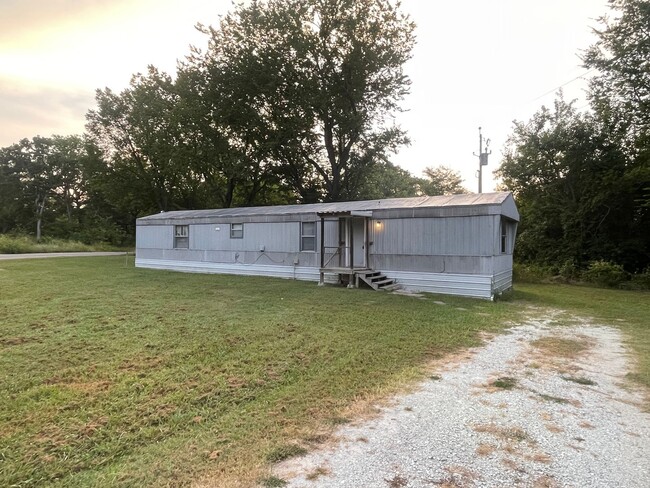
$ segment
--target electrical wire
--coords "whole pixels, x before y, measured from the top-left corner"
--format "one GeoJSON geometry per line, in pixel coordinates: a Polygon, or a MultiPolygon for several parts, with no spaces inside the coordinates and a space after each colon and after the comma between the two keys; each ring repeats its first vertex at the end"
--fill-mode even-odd
{"type": "Polygon", "coordinates": [[[596,70],[596,68],[593,68],[583,73],[568,81],[552,89],[533,99],[530,101],[532,102],[536,101],[545,96],[555,92],[559,89],[577,80],[582,78],[587,75],[596,70]]]}

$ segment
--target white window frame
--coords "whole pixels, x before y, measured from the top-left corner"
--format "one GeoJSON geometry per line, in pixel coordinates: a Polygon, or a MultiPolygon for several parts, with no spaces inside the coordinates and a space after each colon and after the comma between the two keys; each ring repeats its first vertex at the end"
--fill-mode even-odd
{"type": "Polygon", "coordinates": [[[317,226],[315,221],[306,221],[300,223],[300,252],[317,252],[317,226]],[[305,224],[313,224],[313,234],[305,234],[305,224]],[[313,242],[313,249],[307,249],[305,245],[304,246],[305,239],[311,239],[313,242]]]}
{"type": "Polygon", "coordinates": [[[509,247],[510,240],[509,233],[509,224],[508,220],[503,217],[501,219],[499,246],[500,254],[509,254],[510,245],[509,247]]]}
{"type": "Polygon", "coordinates": [[[233,239],[243,239],[244,235],[244,224],[242,223],[231,223],[230,226],[230,238],[233,239]],[[239,235],[236,234],[241,234],[239,235]]]}
{"type": "Polygon", "coordinates": [[[174,240],[173,245],[174,249],[189,249],[189,225],[174,225],[174,240]]]}

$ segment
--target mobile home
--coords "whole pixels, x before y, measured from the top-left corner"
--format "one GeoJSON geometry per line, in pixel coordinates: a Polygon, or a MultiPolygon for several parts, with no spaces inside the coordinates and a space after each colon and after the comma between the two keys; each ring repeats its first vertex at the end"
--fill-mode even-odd
{"type": "Polygon", "coordinates": [[[505,192],[312,204],[165,212],[138,219],[136,229],[136,266],[177,271],[267,276],[323,282],[346,282],[351,287],[365,283],[376,289],[390,289],[398,286],[409,290],[489,298],[512,287],[512,257],[519,215],[512,194],[505,192]]]}

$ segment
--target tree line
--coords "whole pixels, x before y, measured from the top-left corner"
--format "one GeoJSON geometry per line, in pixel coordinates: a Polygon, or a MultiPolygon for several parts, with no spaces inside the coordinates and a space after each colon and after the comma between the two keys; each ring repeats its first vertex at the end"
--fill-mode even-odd
{"type": "Polygon", "coordinates": [[[208,48],[202,51],[194,47],[172,76],[150,65],[146,73],[134,75],[127,89],[117,93],[108,88],[96,91],[96,107],[88,111],[85,135],[26,139],[0,150],[0,231],[33,231],[39,239],[46,228],[48,235],[117,242],[133,235],[134,219],[158,211],[349,200],[464,192],[459,174],[445,167],[427,168],[424,178],[418,178],[391,163],[390,158],[409,138],[392,120],[411,84],[403,69],[415,43],[413,22],[390,2],[378,0],[266,0],[236,6],[214,27],[197,26],[208,38],[208,48]]]}
{"type": "Polygon", "coordinates": [[[603,16],[594,32],[598,40],[581,54],[584,67],[595,72],[588,87],[589,112],[580,111],[560,93],[552,107],[543,107],[527,122],[516,121],[504,153],[503,161],[497,173],[506,189],[513,191],[522,217],[515,254],[519,261],[550,266],[568,276],[595,263],[607,262],[634,273],[649,269],[650,257],[650,3],[642,0],[610,0],[611,16],[603,16]]]}
{"type": "MultiPolygon", "coordinates": [[[[135,75],[127,88],[118,93],[107,88],[96,92],[96,106],[87,113],[86,133],[81,136],[32,137],[0,150],[0,231],[123,243],[133,238],[135,218],[160,211],[413,196],[463,192],[459,174],[447,168],[428,168],[420,179],[391,163],[391,157],[409,138],[393,121],[411,84],[403,69],[415,43],[413,22],[392,3],[379,0],[260,0],[237,6],[214,27],[197,26],[209,40],[206,50],[193,49],[172,76],[151,66],[146,73],[135,75]]],[[[581,54],[585,68],[594,73],[588,88],[589,110],[580,111],[560,94],[552,107],[543,107],[528,121],[515,121],[497,173],[503,188],[514,193],[522,217],[516,247],[516,259],[567,271],[584,269],[595,261],[608,261],[635,273],[650,266],[650,4],[642,0],[609,0],[611,16],[603,16],[594,32],[598,40],[581,54]]]]}

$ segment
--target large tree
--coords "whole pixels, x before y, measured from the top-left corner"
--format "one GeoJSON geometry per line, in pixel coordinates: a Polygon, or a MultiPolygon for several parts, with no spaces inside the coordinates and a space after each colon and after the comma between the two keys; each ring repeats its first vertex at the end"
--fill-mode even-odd
{"type": "Polygon", "coordinates": [[[565,260],[582,266],[591,260],[604,259],[623,264],[630,271],[642,270],[650,263],[650,76],[650,3],[639,0],[609,0],[613,15],[600,18],[601,27],[594,30],[598,41],[583,53],[585,66],[595,71],[588,93],[591,109],[589,113],[579,113],[560,96],[552,111],[543,107],[528,123],[515,122],[514,131],[507,144],[503,162],[498,171],[507,187],[515,193],[522,214],[521,230],[516,251],[520,259],[560,266],[565,260]]]}
{"type": "Polygon", "coordinates": [[[82,173],[82,161],[85,156],[83,140],[77,136],[61,136],[43,137],[37,136],[31,139],[24,139],[13,145],[0,149],[0,184],[3,190],[0,200],[3,204],[2,217],[3,231],[7,231],[16,226],[27,228],[34,226],[36,239],[41,240],[44,220],[48,216],[52,222],[58,217],[68,224],[78,221],[79,211],[86,199],[85,183],[82,173]]]}
{"type": "Polygon", "coordinates": [[[633,139],[643,138],[647,145],[650,125],[650,4],[647,0],[608,0],[614,16],[604,16],[599,19],[601,27],[594,29],[598,41],[585,51],[583,58],[585,66],[596,70],[597,74],[590,81],[589,95],[594,108],[599,114],[633,139]]]}
{"type": "Polygon", "coordinates": [[[650,3],[646,0],[609,0],[613,15],[600,18],[601,27],[594,30],[598,38],[597,42],[586,51],[583,58],[586,67],[597,70],[597,74],[590,80],[589,97],[593,108],[603,126],[618,142],[630,159],[628,171],[642,186],[637,192],[637,198],[643,201],[646,206],[650,206],[650,3]]]}
{"type": "Polygon", "coordinates": [[[132,193],[141,200],[141,209],[146,212],[173,210],[183,188],[184,180],[187,176],[187,168],[180,162],[178,155],[181,130],[174,118],[173,111],[178,99],[170,76],[151,67],[146,75],[134,75],[129,87],[118,94],[109,89],[98,90],[96,94],[97,108],[87,113],[87,131],[92,141],[103,150],[105,159],[110,161],[112,172],[131,176],[125,179],[123,190],[132,193]]]}
{"type": "Polygon", "coordinates": [[[203,29],[211,37],[207,53],[195,52],[184,69],[203,74],[206,88],[224,109],[227,123],[258,159],[267,161],[299,195],[302,201],[351,199],[359,197],[361,175],[369,173],[374,166],[407,140],[404,133],[393,125],[391,117],[408,91],[409,82],[402,67],[411,55],[414,24],[389,0],[258,0],[246,5],[238,5],[233,12],[224,17],[218,27],[203,29]]]}
{"type": "Polygon", "coordinates": [[[422,193],[433,196],[438,195],[446,195],[468,193],[467,189],[462,184],[462,178],[459,172],[445,166],[439,166],[437,167],[428,167],[423,171],[424,177],[420,184],[422,193]]]}
{"type": "Polygon", "coordinates": [[[515,122],[514,132],[507,141],[503,162],[497,172],[508,189],[514,192],[522,217],[518,243],[516,250],[519,259],[551,265],[560,265],[568,261],[581,266],[592,260],[603,259],[623,264],[630,270],[637,270],[647,266],[650,257],[647,252],[650,236],[649,212],[643,209],[637,199],[639,183],[629,169],[629,157],[602,127],[596,117],[578,112],[572,105],[559,98],[551,111],[544,106],[527,122],[515,122]]]}

